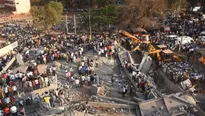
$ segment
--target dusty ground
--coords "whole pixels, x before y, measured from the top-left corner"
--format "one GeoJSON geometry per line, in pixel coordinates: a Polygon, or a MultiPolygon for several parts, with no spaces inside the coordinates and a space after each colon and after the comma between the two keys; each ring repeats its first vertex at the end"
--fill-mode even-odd
{"type": "MultiPolygon", "coordinates": [[[[15,20],[32,20],[32,17],[30,13],[26,14],[17,14],[13,15],[15,14],[7,16],[3,16],[1,17],[0,15],[0,22],[4,21],[15,20]]],[[[66,14],[68,17],[68,18],[74,16],[72,15],[76,15],[79,13],[75,13],[70,12],[63,14],[62,18],[63,16],[64,18],[66,14]]]]}
{"type": "Polygon", "coordinates": [[[31,18],[32,18],[30,14],[17,14],[19,15],[15,14],[17,15],[12,15],[1,17],[0,20],[1,21],[16,20],[25,20],[23,19],[27,20],[31,20],[31,18]]]}

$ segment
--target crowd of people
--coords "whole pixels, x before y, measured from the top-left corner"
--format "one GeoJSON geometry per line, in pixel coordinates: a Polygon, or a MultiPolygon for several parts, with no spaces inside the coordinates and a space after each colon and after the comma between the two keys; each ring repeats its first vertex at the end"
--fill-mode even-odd
{"type": "MultiPolygon", "coordinates": [[[[168,46],[175,46],[171,48],[178,48],[174,50],[176,51],[179,50],[180,45],[176,45],[175,40],[177,39],[175,38],[167,38],[162,35],[176,35],[176,37],[184,36],[188,36],[194,39],[190,43],[186,43],[182,44],[182,46],[181,50],[183,55],[187,56],[187,57],[186,61],[180,62],[175,62],[163,63],[162,66],[164,72],[166,72],[167,76],[175,83],[179,83],[187,79],[189,79],[195,81],[197,80],[198,81],[204,80],[204,76],[203,72],[199,72],[197,68],[192,65],[193,62],[191,57],[193,57],[195,50],[204,48],[204,39],[205,39],[201,34],[205,29],[205,22],[197,17],[197,18],[193,16],[189,16],[192,14],[187,13],[186,16],[182,16],[177,18],[175,17],[168,17],[168,18],[164,23],[165,25],[170,27],[170,30],[167,32],[162,32],[160,41],[164,41],[168,46]]],[[[184,39],[186,38],[181,38],[184,39]]]]}
{"type": "MultiPolygon", "coordinates": [[[[2,30],[2,34],[10,43],[18,41],[18,47],[14,48],[15,53],[21,54],[24,62],[30,62],[32,59],[33,61],[32,65],[28,67],[26,72],[16,71],[18,72],[12,72],[10,69],[5,72],[4,73],[3,69],[6,65],[15,55],[13,54],[8,54],[1,58],[0,62],[1,70],[2,89],[1,94],[2,94],[1,99],[2,103],[7,105],[2,105],[1,109],[11,108],[10,103],[16,101],[12,99],[12,100],[8,101],[8,98],[15,98],[18,92],[30,92],[37,89],[45,87],[50,85],[50,81],[48,75],[49,74],[55,75],[55,68],[53,67],[48,70],[46,74],[39,74],[38,65],[50,63],[56,60],[64,60],[68,62],[76,63],[77,58],[81,58],[82,60],[78,68],[81,78],[74,78],[76,79],[71,78],[73,75],[71,69],[66,76],[68,80],[74,80],[78,83],[82,83],[88,80],[90,84],[96,80],[97,75],[94,72],[94,65],[98,67],[98,63],[97,59],[84,58],[84,53],[90,50],[94,53],[100,56],[108,57],[112,57],[115,51],[112,47],[114,43],[114,38],[112,41],[108,39],[103,39],[109,37],[104,34],[94,35],[92,39],[88,38],[88,35],[84,34],[78,34],[68,35],[63,33],[58,35],[52,35],[46,34],[42,35],[37,29],[33,28],[28,25],[27,26],[23,26],[15,24],[5,24],[2,30]],[[83,77],[91,77],[87,79],[83,77]],[[81,80],[77,82],[76,80],[81,80]]],[[[49,98],[44,100],[48,103],[49,98]]],[[[5,45],[1,46],[5,48],[5,45]]]]}
{"type": "Polygon", "coordinates": [[[173,82],[178,83],[179,83],[187,79],[194,80],[199,80],[197,81],[203,80],[205,79],[203,74],[199,72],[191,65],[187,62],[171,62],[169,63],[165,63],[162,65],[163,69],[163,70],[166,74],[170,75],[170,78],[173,82]]]}
{"type": "Polygon", "coordinates": [[[125,90],[131,90],[130,91],[130,93],[133,93],[137,91],[142,93],[143,93],[145,99],[149,99],[151,98],[150,94],[152,90],[152,89],[156,89],[156,86],[152,77],[149,76],[151,75],[147,75],[142,72],[139,71],[136,66],[130,63],[128,62],[130,61],[124,60],[122,64],[121,64],[124,69],[127,70],[127,71],[129,74],[132,80],[135,84],[136,85],[131,85],[129,88],[129,89],[125,86],[125,90]],[[133,86],[136,86],[137,88],[137,90],[136,89],[135,91],[133,86]]]}
{"type": "MultiPolygon", "coordinates": [[[[5,112],[9,112],[8,108],[13,108],[15,100],[14,100],[17,93],[21,91],[28,92],[32,91],[36,89],[42,88],[50,85],[50,83],[48,75],[55,76],[55,67],[50,67],[46,74],[39,74],[37,66],[40,64],[45,64],[50,63],[57,60],[64,60],[67,62],[77,63],[77,59],[81,59],[79,63],[78,70],[79,77],[74,76],[72,68],[68,71],[66,71],[66,77],[68,81],[74,82],[82,86],[84,82],[93,83],[94,81],[99,82],[99,76],[95,72],[95,68],[98,67],[98,58],[86,58],[84,54],[88,51],[93,51],[93,54],[97,54],[99,56],[107,57],[109,58],[114,56],[117,51],[113,46],[116,42],[120,43],[116,36],[114,36],[107,34],[96,34],[91,38],[86,34],[71,34],[69,35],[64,33],[57,35],[52,35],[45,33],[43,33],[34,28],[29,25],[23,26],[15,24],[4,24],[1,34],[5,39],[11,43],[17,41],[19,46],[14,49],[15,53],[10,53],[0,58],[0,66],[2,87],[0,88],[1,94],[1,104],[7,104],[0,107],[0,108],[4,109],[6,108],[5,112]],[[2,70],[15,55],[17,53],[21,54],[24,62],[34,60],[33,66],[28,66],[27,72],[12,72],[11,70],[3,71],[2,70]]],[[[164,32],[164,34],[172,34],[180,36],[182,32],[186,35],[193,37],[195,41],[192,43],[187,44],[183,46],[183,49],[186,54],[195,49],[202,48],[204,44],[198,44],[197,41],[201,41],[200,32],[204,31],[205,27],[203,21],[191,21],[190,19],[170,18],[163,24],[170,26],[172,32],[164,32]]],[[[168,63],[163,63],[162,65],[163,71],[170,75],[170,78],[173,82],[178,83],[188,78],[192,80],[203,80],[205,76],[198,72],[187,62],[170,62],[168,63]]],[[[140,92],[144,93],[147,100],[148,96],[154,86],[149,76],[142,73],[136,69],[136,66],[132,65],[125,60],[122,66],[128,71],[140,92]]],[[[48,107],[53,106],[53,98],[47,92],[45,98],[44,96],[45,101],[48,105],[48,107]]],[[[122,90],[123,97],[131,87],[128,87],[127,84],[123,85],[119,82],[119,90],[122,90]]],[[[159,43],[162,41],[168,41],[163,38],[159,38],[154,42],[159,43]]],[[[169,40],[168,43],[164,42],[169,46],[171,45],[169,40]]],[[[6,46],[2,44],[1,48],[6,46]]],[[[13,112],[14,115],[18,112],[13,112]]],[[[59,95],[63,94],[61,91],[59,95]]],[[[154,36],[157,36],[156,32],[154,36]]]]}
{"type": "MultiPolygon", "coordinates": [[[[23,92],[29,92],[45,87],[50,86],[51,77],[49,76],[54,76],[55,69],[54,71],[53,68],[48,68],[51,70],[49,70],[44,74],[40,74],[38,70],[37,65],[33,65],[36,63],[32,64],[31,64],[27,67],[26,72],[19,72],[21,71],[14,72],[9,69],[6,73],[5,71],[1,76],[2,81],[3,79],[3,85],[0,89],[1,98],[0,96],[1,102],[1,110],[5,109],[4,110],[5,115],[9,115],[10,114],[15,116],[17,112],[17,108],[15,111],[15,113],[12,113],[13,111],[9,113],[9,112],[5,110],[11,107],[12,109],[13,105],[14,105],[19,108],[19,106],[21,109],[21,106],[18,105],[20,104],[16,104],[15,98],[18,98],[18,94],[22,93],[23,92]]],[[[23,108],[23,105],[22,107],[23,108]]]]}

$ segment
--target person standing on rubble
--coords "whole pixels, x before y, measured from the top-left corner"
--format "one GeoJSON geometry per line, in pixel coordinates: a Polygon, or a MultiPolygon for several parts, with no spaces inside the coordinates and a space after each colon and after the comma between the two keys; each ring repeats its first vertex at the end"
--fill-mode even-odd
{"type": "Polygon", "coordinates": [[[125,97],[126,91],[126,87],[124,85],[122,88],[122,97],[125,97]]]}
{"type": "Polygon", "coordinates": [[[112,75],[111,80],[112,85],[114,85],[114,75],[112,75]]]}
{"type": "Polygon", "coordinates": [[[118,87],[118,92],[121,93],[122,91],[121,92],[122,88],[121,82],[118,82],[117,89],[118,87]]]}
{"type": "Polygon", "coordinates": [[[65,97],[64,98],[63,91],[61,89],[58,93],[58,97],[60,101],[60,106],[63,106],[65,97]]]}
{"type": "Polygon", "coordinates": [[[128,84],[126,84],[125,87],[125,94],[127,94],[128,88],[128,84]]]}
{"type": "Polygon", "coordinates": [[[133,89],[134,89],[132,85],[131,84],[129,91],[131,97],[133,94],[133,89]]]}
{"type": "Polygon", "coordinates": [[[80,87],[83,87],[83,80],[81,76],[80,79],[80,87]]]}
{"type": "Polygon", "coordinates": [[[96,58],[95,65],[97,69],[98,66],[98,62],[96,58]]]}
{"type": "Polygon", "coordinates": [[[56,66],[53,66],[52,68],[53,76],[57,75],[56,74],[56,66]]]}

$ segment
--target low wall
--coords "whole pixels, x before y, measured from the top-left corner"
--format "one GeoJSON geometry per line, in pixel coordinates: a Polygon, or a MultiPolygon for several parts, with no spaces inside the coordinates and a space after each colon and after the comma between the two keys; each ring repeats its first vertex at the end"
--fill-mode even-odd
{"type": "Polygon", "coordinates": [[[0,51],[0,57],[1,57],[7,54],[11,51],[18,46],[18,42],[17,41],[12,43],[11,44],[6,46],[6,47],[0,49],[1,53],[0,51]]]}
{"type": "Polygon", "coordinates": [[[15,55],[7,64],[3,69],[2,71],[4,72],[8,71],[6,70],[9,69],[10,66],[15,62],[16,58],[15,55]]]}
{"type": "Polygon", "coordinates": [[[39,94],[40,95],[47,91],[55,89],[57,89],[57,88],[56,84],[51,84],[50,86],[41,88],[33,91],[30,93],[35,94],[39,94]]]}

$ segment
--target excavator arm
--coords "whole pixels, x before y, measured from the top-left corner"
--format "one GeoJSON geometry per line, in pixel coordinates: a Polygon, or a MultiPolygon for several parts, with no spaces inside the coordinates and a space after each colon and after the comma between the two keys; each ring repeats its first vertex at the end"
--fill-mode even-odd
{"type": "Polygon", "coordinates": [[[137,50],[140,51],[141,51],[141,47],[139,46],[142,44],[137,45],[133,50],[132,48],[131,53],[137,50]]]}
{"type": "MultiPolygon", "coordinates": [[[[161,59],[160,53],[161,51],[160,49],[156,49],[151,43],[150,45],[150,41],[147,40],[147,41],[140,40],[138,37],[134,36],[127,32],[123,30],[120,30],[119,33],[127,37],[132,40],[131,46],[132,45],[136,44],[134,43],[139,43],[136,47],[131,50],[131,53],[137,50],[140,51],[142,50],[140,46],[143,42],[144,43],[148,45],[149,45],[148,52],[148,54],[153,55],[151,54],[156,54],[158,61],[162,60],[161,59]]],[[[174,59],[176,59],[178,61],[182,61],[182,59],[178,56],[177,55],[173,55],[174,59]]],[[[202,59],[198,59],[201,61],[205,63],[205,58],[200,58],[202,59]]],[[[140,34],[135,34],[138,36],[139,35],[144,36],[140,34]]],[[[147,35],[148,34],[144,35],[146,37],[147,35]]]]}
{"type": "Polygon", "coordinates": [[[175,55],[173,55],[173,58],[178,61],[181,62],[182,60],[179,56],[175,55]]]}
{"type": "Polygon", "coordinates": [[[135,43],[143,42],[138,38],[125,31],[121,30],[118,32],[122,34],[125,36],[130,37],[128,38],[132,39],[132,45],[135,43]]]}
{"type": "Polygon", "coordinates": [[[122,30],[120,30],[119,33],[123,34],[123,35],[128,37],[128,38],[132,40],[131,46],[132,45],[136,44],[134,43],[139,43],[135,48],[131,50],[131,53],[137,50],[140,51],[141,51],[141,50],[140,46],[143,41],[138,38],[135,36],[134,36],[127,32],[122,30]]]}

